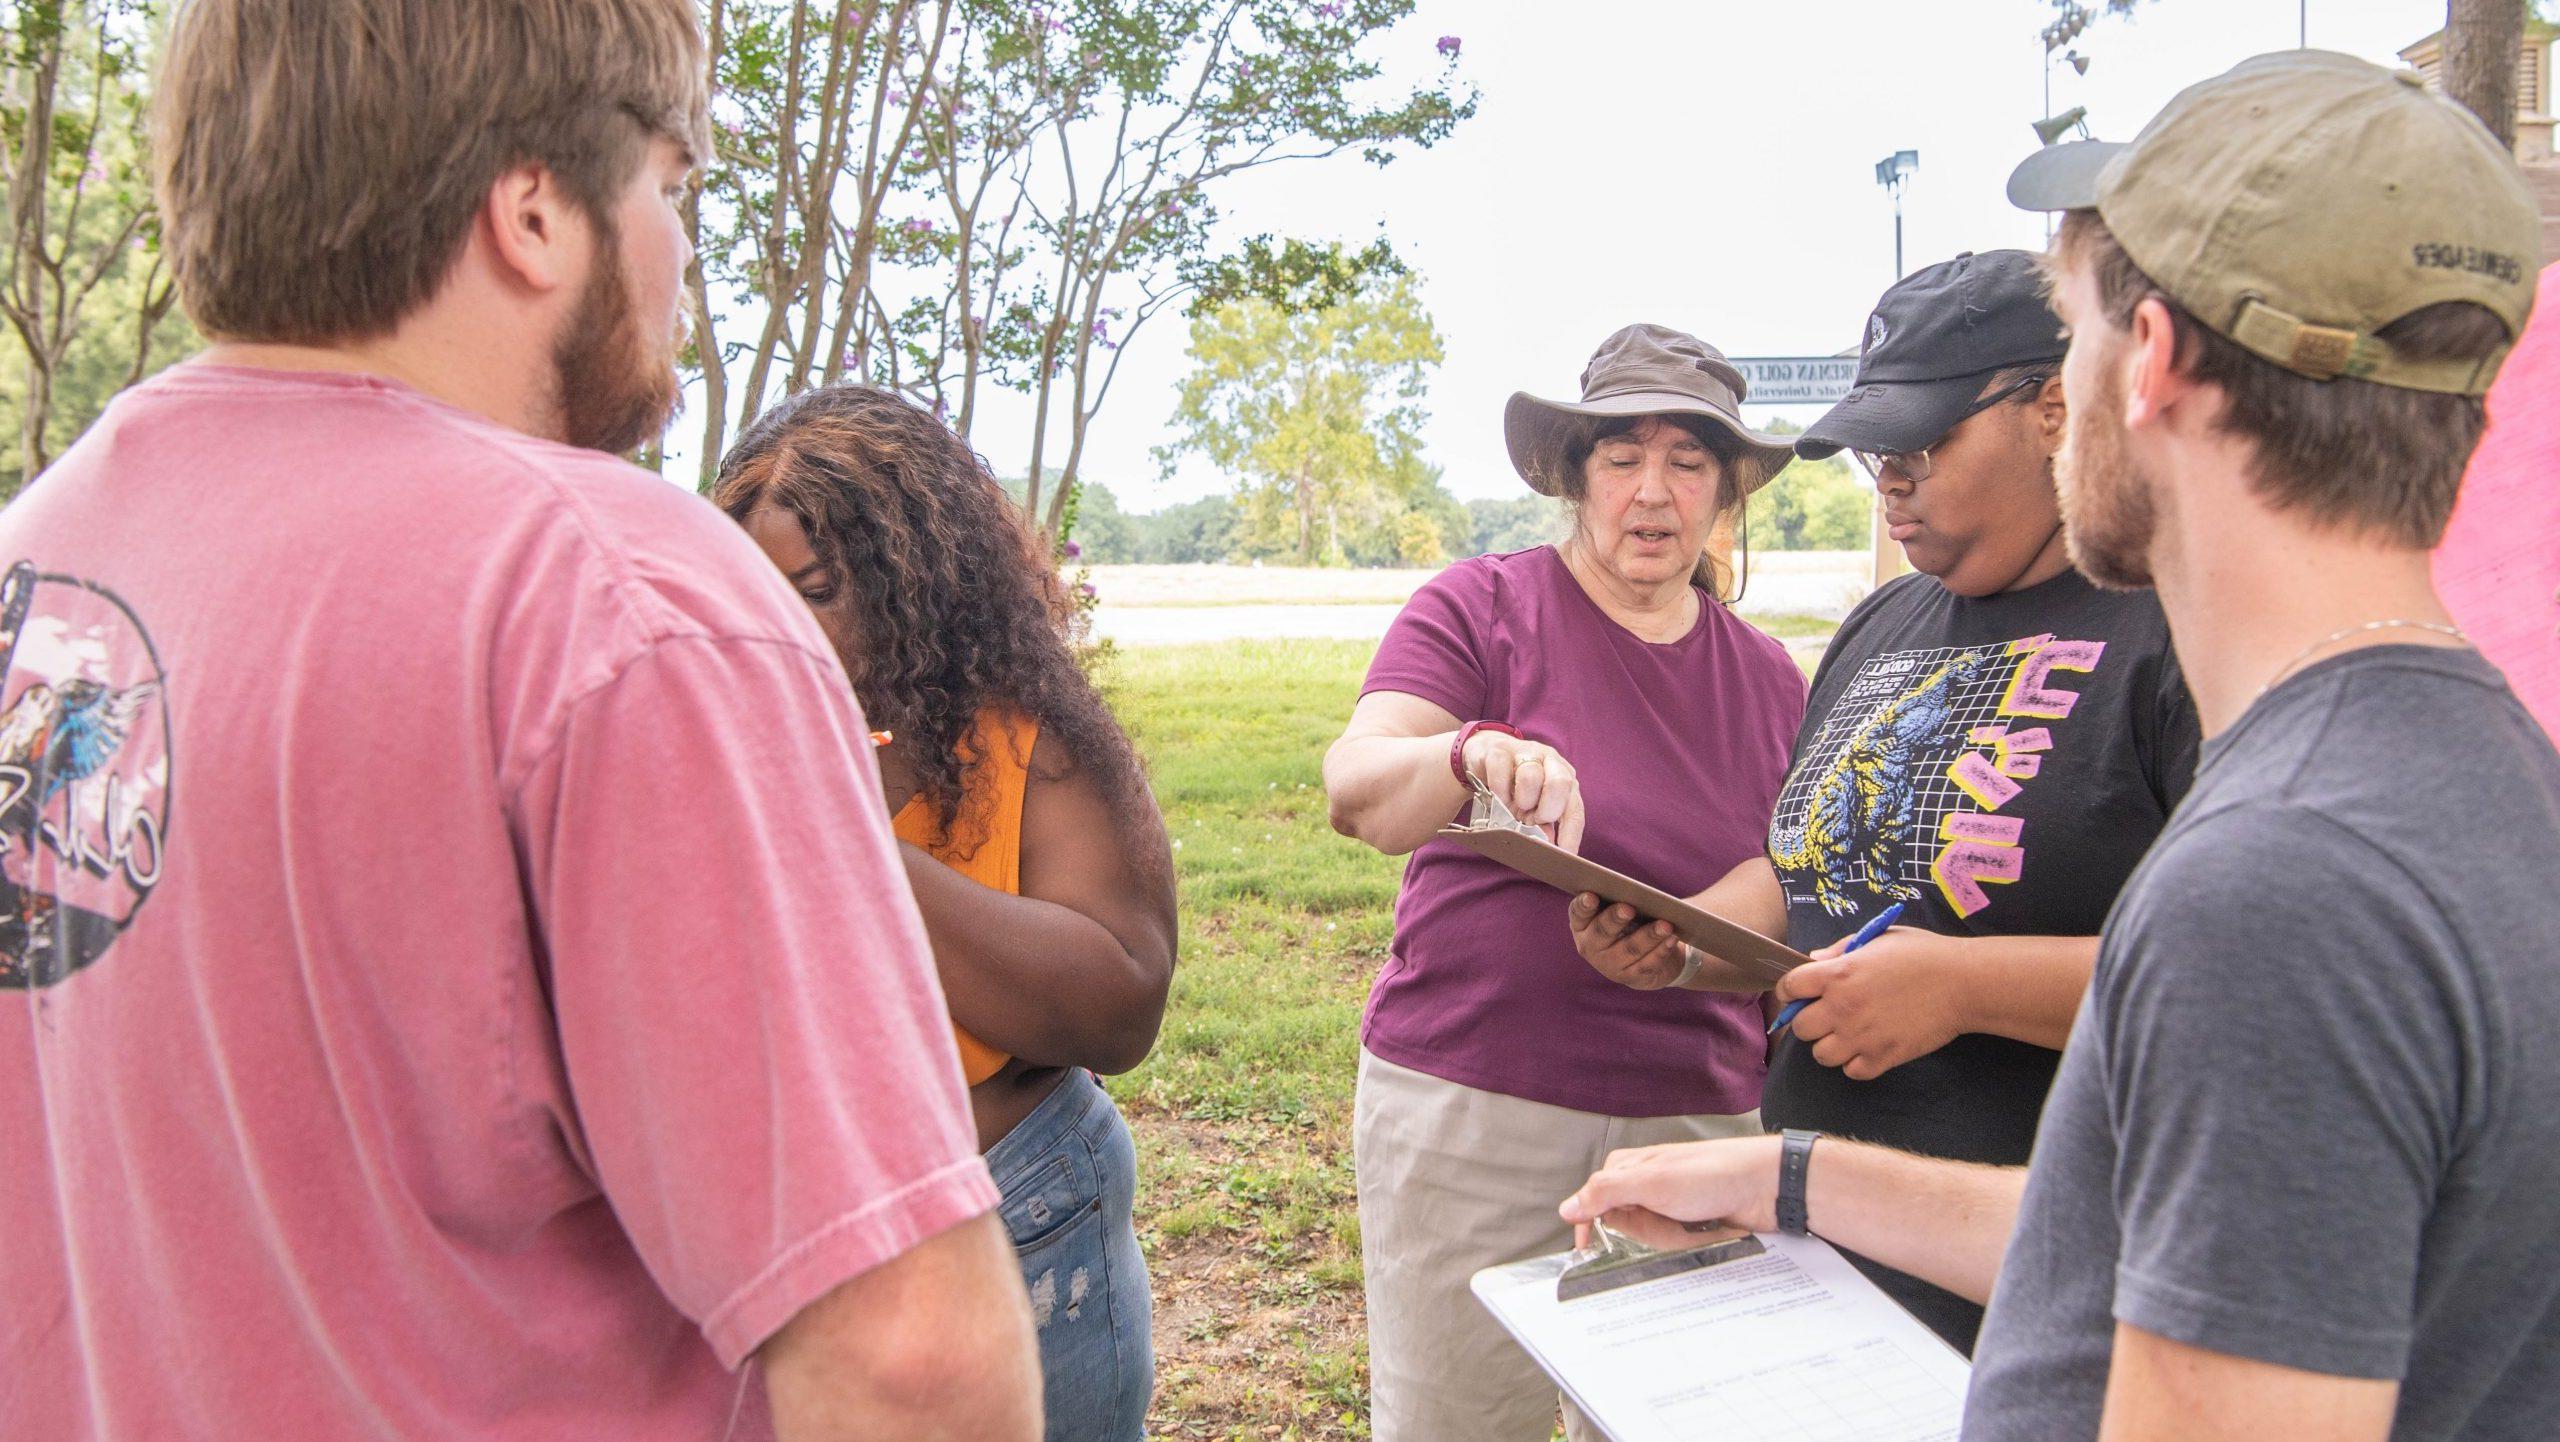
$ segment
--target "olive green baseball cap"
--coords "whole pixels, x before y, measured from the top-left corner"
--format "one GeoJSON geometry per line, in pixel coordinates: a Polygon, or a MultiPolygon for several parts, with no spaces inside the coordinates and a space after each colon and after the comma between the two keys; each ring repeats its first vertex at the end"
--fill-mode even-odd
{"type": "Polygon", "coordinates": [[[2305,50],[2258,56],[2178,94],[2130,143],[2083,142],[2047,148],[2017,167],[2007,184],[2011,202],[2031,211],[2095,209],[2132,261],[2201,323],[2276,366],[2319,380],[2349,377],[2420,391],[2473,395],[2485,393],[2509,347],[2479,359],[2427,360],[2396,353],[2374,332],[2432,303],[2473,302],[2492,311],[2518,336],[2532,307],[2541,246],[2538,210],[2517,164],[2468,110],[2427,89],[2416,71],[2387,69],[2347,55],[2305,50]]]}

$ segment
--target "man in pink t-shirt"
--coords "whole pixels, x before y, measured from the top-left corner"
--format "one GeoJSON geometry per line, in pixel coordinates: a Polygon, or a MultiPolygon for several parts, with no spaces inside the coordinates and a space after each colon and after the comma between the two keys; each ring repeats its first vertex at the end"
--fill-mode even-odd
{"type": "MultiPolygon", "coordinates": [[[[2560,740],[2560,302],[2538,306],[2487,397],[2489,424],[2465,472],[2460,499],[2433,561],[2433,577],[2446,608],[2487,658],[2500,667],[2517,696],[2555,740],[2560,740]]],[[[2543,270],[2540,294],[2560,297],[2560,263],[2543,270]]]]}
{"type": "Polygon", "coordinates": [[[167,256],[211,351],[127,393],[0,521],[0,1433],[27,1438],[1034,1438],[1040,1406],[1027,1303],[971,1126],[950,1030],[848,684],[811,618],[741,532],[694,497],[617,461],[668,417],[684,237],[673,208],[702,145],[704,56],[688,0],[201,0],[179,11],[156,83],[167,256]]]}

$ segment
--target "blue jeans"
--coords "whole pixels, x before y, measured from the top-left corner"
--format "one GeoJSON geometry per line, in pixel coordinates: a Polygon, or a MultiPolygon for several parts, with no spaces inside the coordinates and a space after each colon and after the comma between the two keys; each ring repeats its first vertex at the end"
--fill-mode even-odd
{"type": "Polygon", "coordinates": [[[1089,1072],[1078,1069],[985,1156],[1001,1195],[1000,1212],[1019,1256],[1036,1326],[1044,1381],[1047,1442],[1140,1442],[1153,1385],[1151,1295],[1133,1221],[1136,1157],[1131,1134],[1112,1101],[1089,1072]]]}

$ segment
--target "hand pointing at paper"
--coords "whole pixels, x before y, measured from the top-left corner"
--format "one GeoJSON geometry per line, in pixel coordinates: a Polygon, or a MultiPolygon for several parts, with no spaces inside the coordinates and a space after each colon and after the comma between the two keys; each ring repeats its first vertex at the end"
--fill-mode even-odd
{"type": "Polygon", "coordinates": [[[1586,1245],[1589,1224],[1606,1216],[1611,1226],[1640,1242],[1668,1251],[1699,1244],[1696,1226],[1721,1223],[1760,1232],[1776,1231],[1775,1196],[1781,1138],[1765,1136],[1723,1139],[1613,1151],[1600,1170],[1559,1206],[1559,1216],[1576,1226],[1577,1246],[1586,1245]]]}

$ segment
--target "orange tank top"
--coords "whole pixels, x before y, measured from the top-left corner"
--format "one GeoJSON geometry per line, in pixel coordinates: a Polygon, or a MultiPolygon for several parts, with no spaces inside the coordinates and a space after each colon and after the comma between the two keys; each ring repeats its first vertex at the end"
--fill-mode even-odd
{"type": "MultiPolygon", "coordinates": [[[[911,799],[892,820],[897,838],[918,847],[969,879],[1007,894],[1019,895],[1021,830],[1030,761],[1039,728],[1035,718],[991,708],[981,712],[963,749],[978,757],[948,836],[938,822],[935,809],[922,794],[911,799]]],[[[967,1083],[974,1086],[994,1076],[1011,1059],[955,1024],[954,1030],[967,1083]]]]}

